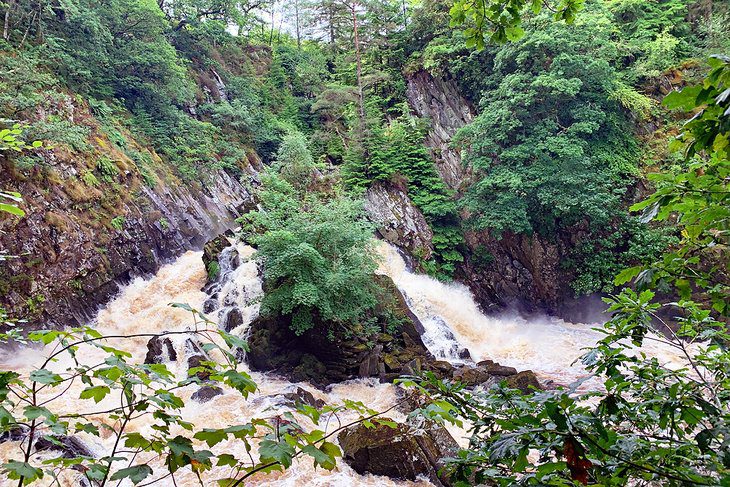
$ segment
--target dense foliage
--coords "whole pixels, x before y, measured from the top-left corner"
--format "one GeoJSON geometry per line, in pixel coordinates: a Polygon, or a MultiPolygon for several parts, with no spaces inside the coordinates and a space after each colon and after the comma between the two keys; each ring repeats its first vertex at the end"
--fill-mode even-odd
{"type": "Polygon", "coordinates": [[[372,227],[364,218],[362,202],[344,197],[324,200],[315,195],[299,197],[292,185],[276,174],[268,174],[259,193],[262,209],[246,216],[244,231],[249,232],[251,241],[258,247],[257,255],[264,267],[265,295],[262,302],[262,312],[292,317],[292,329],[299,335],[310,329],[318,322],[323,322],[334,328],[330,332],[340,334],[365,318],[367,312],[373,309],[377,303],[373,275],[376,265],[371,247],[372,227]]]}
{"type": "Polygon", "coordinates": [[[605,300],[613,317],[600,329],[606,336],[581,357],[583,364],[604,387],[594,392],[584,392],[582,381],[554,391],[538,391],[526,395],[501,385],[484,392],[472,392],[457,384],[443,383],[428,375],[417,386],[434,403],[420,412],[431,418],[456,422],[467,421],[471,429],[470,448],[461,452],[450,464],[455,478],[465,482],[491,480],[503,485],[625,485],[630,483],[672,485],[725,485],[730,477],[728,451],[730,439],[730,378],[727,323],[729,294],[727,282],[729,256],[727,222],[728,173],[730,165],[728,156],[730,59],[718,56],[711,61],[712,70],[702,85],[690,87],[666,97],[667,106],[701,110],[686,125],[676,144],[685,149],[686,167],[677,173],[658,176],[659,190],[633,208],[645,210],[645,219],[674,217],[683,237],[662,259],[645,266],[626,269],[615,278],[620,285],[636,277],[636,291],[629,288],[605,300]],[[662,345],[664,360],[647,355],[640,347],[649,342],[662,345]],[[675,288],[680,301],[664,303],[656,292],[667,292],[669,284],[675,288]]]}

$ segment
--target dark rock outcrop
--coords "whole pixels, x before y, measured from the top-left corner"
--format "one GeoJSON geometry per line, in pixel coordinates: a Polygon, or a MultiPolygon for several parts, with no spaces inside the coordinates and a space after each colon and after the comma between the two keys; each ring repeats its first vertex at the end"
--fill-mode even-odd
{"type": "Polygon", "coordinates": [[[78,438],[74,436],[66,436],[62,435],[51,437],[41,437],[36,440],[34,445],[35,451],[43,451],[50,450],[60,452],[63,458],[73,458],[81,456],[91,457],[95,457],[94,453],[78,438]]]}
{"type": "Polygon", "coordinates": [[[155,336],[150,339],[147,344],[147,353],[144,362],[146,364],[158,364],[177,360],[177,353],[171,339],[168,337],[155,336]]]}
{"type": "Polygon", "coordinates": [[[506,232],[499,240],[485,232],[468,232],[465,237],[470,250],[466,261],[459,269],[458,278],[469,285],[477,300],[487,311],[491,308],[500,309],[511,307],[527,312],[541,310],[553,313],[558,311],[561,303],[572,296],[572,291],[567,284],[572,280],[571,271],[563,265],[563,257],[571,244],[558,240],[548,241],[538,236],[518,235],[506,232]]]}
{"type": "Polygon", "coordinates": [[[357,377],[377,377],[383,380],[391,380],[404,375],[418,372],[435,360],[421,340],[423,327],[418,319],[408,308],[403,297],[390,279],[384,276],[376,276],[382,293],[379,309],[374,314],[382,316],[395,316],[400,325],[396,333],[392,335],[384,332],[377,334],[372,342],[360,337],[354,337],[350,339],[336,338],[332,341],[327,323],[320,322],[312,329],[299,336],[290,331],[291,317],[287,316],[274,317],[261,315],[251,323],[249,339],[250,351],[247,355],[248,362],[254,370],[276,371],[294,381],[307,381],[319,386],[323,386],[357,377]]]}
{"type": "Polygon", "coordinates": [[[454,455],[458,449],[458,445],[448,432],[442,426],[434,426],[423,432],[411,432],[406,425],[399,424],[395,429],[381,423],[370,429],[361,424],[345,430],[339,434],[338,439],[343,452],[343,459],[357,472],[361,474],[368,473],[387,476],[396,479],[416,480],[418,476],[425,476],[437,486],[450,486],[448,478],[438,473],[444,465],[443,459],[454,455]]]}
{"type": "Polygon", "coordinates": [[[10,178],[6,167],[0,167],[0,186],[23,193],[26,216],[20,219],[0,218],[0,247],[19,258],[4,261],[0,267],[0,304],[14,316],[29,321],[25,327],[74,325],[90,321],[97,309],[115,295],[121,285],[140,275],[149,275],[157,271],[160,265],[190,249],[199,248],[211,237],[229,228],[250,203],[252,196],[239,179],[223,171],[214,174],[211,183],[206,187],[178,184],[159,184],[153,189],[143,184],[133,175],[119,177],[123,190],[113,195],[104,194],[95,188],[86,188],[78,182],[82,170],[76,167],[74,162],[62,162],[50,154],[48,162],[62,182],[40,182],[32,177],[19,182],[10,178]]]}
{"type": "Polygon", "coordinates": [[[526,394],[528,394],[536,390],[541,390],[542,388],[535,374],[530,370],[526,370],[506,378],[507,384],[511,387],[519,390],[526,394]]]}
{"type": "Polygon", "coordinates": [[[411,201],[406,191],[400,188],[382,183],[375,183],[367,191],[365,209],[369,217],[377,226],[378,233],[384,240],[400,247],[411,255],[416,255],[424,259],[429,259],[433,251],[433,232],[421,212],[411,201]]]}
{"type": "Polygon", "coordinates": [[[319,409],[325,406],[325,402],[321,399],[317,399],[312,393],[298,386],[294,392],[285,393],[281,395],[291,406],[295,407],[299,404],[303,404],[319,409]]]}
{"type": "Polygon", "coordinates": [[[203,385],[191,395],[191,399],[197,402],[201,403],[205,403],[211,400],[215,397],[223,394],[223,391],[220,387],[208,385],[203,385]]]}
{"type": "Polygon", "coordinates": [[[206,269],[210,269],[211,263],[213,262],[217,262],[222,251],[231,245],[230,240],[236,236],[231,230],[227,230],[227,231],[206,242],[203,248],[203,254],[202,259],[206,269]]]}
{"type": "Polygon", "coordinates": [[[474,113],[469,103],[460,93],[457,85],[454,80],[447,77],[434,77],[425,70],[419,70],[406,76],[407,86],[406,95],[411,109],[420,117],[429,119],[431,123],[425,141],[436,163],[437,170],[443,181],[451,188],[458,191],[463,185],[467,177],[467,170],[463,164],[460,150],[451,147],[452,138],[460,128],[471,122],[474,117],[474,113]]]}

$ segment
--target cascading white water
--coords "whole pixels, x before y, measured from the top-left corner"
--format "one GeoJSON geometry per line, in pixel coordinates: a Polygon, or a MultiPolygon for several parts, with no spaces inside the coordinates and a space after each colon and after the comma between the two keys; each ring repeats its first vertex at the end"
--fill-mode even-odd
{"type": "MultiPolygon", "coordinates": [[[[382,242],[377,247],[381,258],[380,272],[391,277],[407,298],[409,305],[422,322],[426,330],[424,341],[433,354],[459,364],[459,349],[468,348],[474,360],[490,359],[521,369],[532,369],[544,378],[566,383],[586,374],[581,367],[572,363],[584,347],[594,344],[599,335],[588,325],[577,325],[550,318],[529,321],[515,316],[490,317],[483,315],[466,287],[457,283],[447,284],[408,271],[403,260],[394,248],[382,242]]],[[[224,251],[221,257],[221,271],[216,283],[207,289],[212,297],[200,290],[207,279],[200,252],[188,252],[173,263],[162,267],[153,279],[136,279],[98,314],[96,326],[101,333],[119,335],[143,332],[153,333],[190,330],[192,318],[189,312],[168,306],[172,302],[187,303],[198,309],[210,308],[209,318],[222,324],[229,322],[230,313],[235,309],[241,312],[240,323],[230,330],[245,337],[247,326],[258,313],[258,299],[261,295],[261,281],[256,264],[251,258],[254,249],[239,244],[224,251]]],[[[301,387],[332,405],[344,399],[359,400],[376,410],[384,410],[396,403],[396,387],[373,380],[358,380],[336,385],[326,394],[306,384],[295,384],[265,374],[250,372],[260,391],[246,399],[230,390],[202,405],[190,399],[199,386],[191,385],[177,392],[187,403],[181,415],[199,427],[220,428],[233,424],[241,424],[254,417],[266,418],[280,415],[287,407],[281,395],[301,387]]],[[[311,461],[304,459],[285,472],[256,477],[247,485],[303,486],[431,485],[427,482],[398,482],[381,477],[359,475],[342,461],[333,473],[313,468],[311,461]]],[[[27,349],[0,357],[0,368],[28,374],[48,354],[47,350],[27,349]]],[[[85,385],[78,383],[52,404],[55,411],[78,411],[89,407],[77,399],[85,385]]],[[[133,353],[133,361],[142,362],[147,350],[147,337],[109,343],[133,353]]],[[[108,432],[101,438],[80,434],[81,439],[100,456],[110,449],[114,439],[108,432]]],[[[174,346],[179,351],[177,361],[169,365],[182,379],[188,370],[185,360],[186,335],[174,339],[174,346]]],[[[247,455],[241,444],[232,439],[217,445],[213,451],[232,453],[241,459],[247,455]]],[[[0,445],[0,460],[18,457],[17,443],[7,442],[0,445]]],[[[176,475],[177,485],[199,485],[197,478],[188,468],[176,475]]],[[[104,358],[101,350],[88,348],[78,354],[89,364],[104,358]]],[[[220,467],[205,474],[206,485],[231,473],[220,467]]],[[[158,476],[165,470],[154,457],[139,455],[136,462],[149,461],[158,476]]],[[[149,432],[150,424],[145,417],[131,424],[131,431],[149,432]]],[[[63,485],[78,485],[77,475],[71,470],[62,481],[63,485]]],[[[98,405],[98,410],[116,406],[115,398],[108,397],[98,405]]],[[[53,365],[57,371],[72,365],[68,360],[53,365]]],[[[406,419],[394,410],[388,415],[399,421],[406,419]]],[[[664,357],[666,351],[657,349],[656,354],[664,357]]]]}
{"type": "MultiPolygon", "coordinates": [[[[380,242],[377,247],[381,259],[379,272],[389,276],[405,296],[411,309],[421,321],[426,331],[423,337],[424,343],[434,355],[456,364],[465,362],[457,353],[466,346],[475,362],[488,359],[521,370],[531,369],[542,379],[567,384],[587,376],[586,371],[577,360],[585,348],[593,346],[604,336],[593,328],[600,324],[573,324],[557,318],[545,316],[526,319],[513,313],[490,316],[483,314],[468,288],[461,283],[443,283],[426,275],[416,274],[408,270],[404,260],[393,246],[380,242]]],[[[672,348],[647,341],[641,351],[660,358],[668,365],[683,366],[684,360],[672,348]]],[[[598,385],[595,381],[584,384],[589,387],[598,385]]]]}
{"type": "MultiPolygon", "coordinates": [[[[138,278],[125,287],[118,296],[99,312],[96,325],[99,333],[121,335],[145,332],[182,331],[190,329],[193,323],[191,314],[183,309],[170,307],[169,303],[186,303],[199,310],[209,295],[200,290],[207,279],[200,252],[188,252],[171,264],[162,267],[151,280],[138,278]]],[[[223,428],[233,424],[242,424],[253,418],[272,418],[292,409],[280,395],[293,392],[300,386],[330,404],[341,404],[344,399],[360,401],[377,410],[386,410],[397,402],[395,386],[371,380],[357,380],[335,385],[326,394],[307,384],[296,384],[261,373],[251,372],[244,366],[258,385],[259,390],[245,400],[236,391],[228,390],[202,405],[190,398],[199,386],[191,385],[175,392],[187,403],[181,413],[184,418],[201,428],[223,428]]],[[[226,267],[224,255],[221,271],[220,286],[214,289],[219,306],[209,317],[223,316],[235,305],[242,310],[245,324],[233,331],[244,335],[246,326],[257,314],[261,283],[255,263],[249,259],[254,249],[240,245],[236,248],[241,265],[226,267]]],[[[313,468],[312,461],[300,459],[287,472],[256,476],[245,485],[256,485],[294,487],[303,485],[324,487],[345,486],[429,486],[428,481],[412,482],[395,481],[382,477],[358,474],[342,461],[333,472],[313,468]]],[[[78,398],[84,384],[77,383],[49,406],[56,412],[78,412],[92,408],[100,410],[117,406],[116,398],[109,396],[96,406],[78,398]]],[[[27,374],[41,363],[50,350],[26,349],[0,357],[0,369],[16,371],[27,374]]],[[[103,430],[102,439],[84,433],[77,436],[100,457],[110,450],[115,438],[103,430]]],[[[111,340],[109,344],[133,352],[133,361],[143,362],[147,349],[147,337],[130,340],[111,340]]],[[[187,368],[183,351],[186,345],[186,335],[173,338],[178,357],[168,368],[184,379],[187,368]]],[[[241,443],[232,439],[215,446],[213,451],[230,453],[239,458],[247,458],[247,454],[241,443]]],[[[196,486],[201,484],[190,469],[182,469],[176,475],[177,486],[196,486]]],[[[0,460],[18,459],[20,453],[16,442],[0,443],[0,460]]],[[[77,353],[88,365],[104,359],[105,353],[87,346],[77,353]]],[[[214,480],[232,474],[224,468],[215,468],[204,474],[204,485],[214,485],[214,480]]],[[[140,464],[148,460],[158,477],[166,470],[153,455],[138,455],[135,461],[140,464]]],[[[143,434],[150,433],[150,423],[147,416],[131,423],[129,431],[138,431],[143,434]]],[[[61,478],[61,486],[79,486],[79,475],[70,469],[61,478]]],[[[72,365],[70,361],[65,360],[53,365],[51,369],[61,371],[72,365]]],[[[404,415],[394,410],[387,414],[397,421],[405,420],[404,415]]],[[[357,417],[346,413],[339,418],[345,423],[357,417]]],[[[43,459],[53,457],[53,453],[43,453],[33,458],[43,459]]],[[[53,481],[47,477],[37,485],[50,485],[53,481]]],[[[312,426],[306,418],[299,418],[304,426],[312,426]]],[[[163,481],[157,485],[172,485],[163,481]]],[[[103,415],[92,419],[103,420],[103,415]]]]}

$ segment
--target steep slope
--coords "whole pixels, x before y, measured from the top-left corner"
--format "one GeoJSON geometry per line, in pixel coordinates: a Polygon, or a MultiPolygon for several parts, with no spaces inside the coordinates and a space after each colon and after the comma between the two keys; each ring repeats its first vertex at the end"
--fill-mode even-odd
{"type": "Polygon", "coordinates": [[[201,247],[207,239],[232,225],[234,220],[252,200],[246,181],[255,179],[259,163],[252,152],[250,161],[242,161],[242,174],[235,176],[221,169],[211,172],[203,182],[181,181],[154,151],[142,146],[128,132],[122,136],[126,146],[150,159],[154,164],[140,166],[114,144],[83,101],[63,106],[67,119],[89,130],[87,151],[78,152],[62,146],[40,151],[36,155],[42,160],[29,169],[7,158],[1,159],[0,187],[23,194],[26,217],[20,219],[5,217],[0,222],[0,246],[12,256],[0,264],[0,304],[16,316],[30,321],[31,326],[63,325],[72,324],[86,317],[115,293],[120,286],[135,275],[152,273],[165,261],[189,249],[201,247]]]}

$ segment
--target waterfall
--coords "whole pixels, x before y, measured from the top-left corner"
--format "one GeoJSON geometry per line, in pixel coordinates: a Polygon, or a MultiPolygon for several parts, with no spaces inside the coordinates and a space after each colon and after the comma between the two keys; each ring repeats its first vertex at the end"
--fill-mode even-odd
{"type": "MultiPolygon", "coordinates": [[[[468,349],[474,361],[489,359],[521,369],[531,369],[544,378],[566,383],[585,375],[585,371],[573,362],[583,347],[593,345],[600,335],[588,325],[567,323],[553,318],[526,319],[515,316],[492,317],[483,315],[466,286],[455,283],[445,283],[409,271],[397,251],[386,243],[379,243],[377,249],[381,257],[380,272],[391,277],[407,298],[409,305],[425,326],[424,341],[434,355],[455,363],[470,361],[462,357],[464,348],[468,349]]],[[[207,275],[199,252],[188,252],[169,265],[163,266],[152,279],[136,278],[96,316],[96,328],[103,334],[121,335],[141,332],[154,333],[190,330],[193,325],[192,315],[183,309],[170,307],[169,303],[184,303],[206,312],[210,319],[240,336],[246,336],[248,324],[257,316],[262,289],[259,270],[252,258],[254,250],[241,243],[224,250],[220,258],[220,273],[215,282],[206,285],[207,275]]],[[[201,405],[190,397],[200,386],[190,385],[177,392],[186,403],[181,416],[201,428],[220,428],[245,422],[254,417],[271,418],[292,410],[282,394],[294,392],[299,386],[330,404],[338,404],[344,399],[360,401],[377,410],[385,410],[397,402],[397,390],[392,384],[381,384],[374,380],[356,380],[334,385],[325,393],[305,383],[295,384],[266,374],[249,371],[260,389],[247,399],[229,390],[201,405]]],[[[375,486],[430,485],[427,481],[413,482],[394,481],[383,477],[359,475],[342,461],[333,472],[313,468],[311,460],[301,459],[285,472],[255,478],[251,485],[296,486],[375,486]]],[[[14,370],[27,375],[50,351],[29,348],[0,356],[0,368],[14,370]]],[[[168,356],[168,368],[182,378],[187,372],[186,354],[196,348],[185,334],[171,341],[176,357],[168,356]]],[[[89,403],[77,399],[85,384],[77,382],[51,406],[58,412],[87,410],[89,403]]],[[[143,362],[147,349],[147,338],[122,341],[111,339],[109,344],[130,351],[135,362],[143,362]]],[[[99,456],[110,450],[115,436],[107,434],[97,437],[81,433],[77,437],[99,456]]],[[[227,452],[244,459],[247,454],[240,443],[231,439],[213,447],[214,452],[227,452]]],[[[105,354],[97,348],[85,347],[77,355],[88,364],[103,360],[105,354]]],[[[197,478],[188,468],[176,474],[177,486],[199,485],[197,478]]],[[[0,459],[18,458],[17,442],[0,443],[0,459]]],[[[154,455],[139,454],[135,462],[149,462],[158,477],[165,468],[154,455]]],[[[146,416],[132,422],[130,430],[149,434],[151,424],[146,416]]],[[[230,473],[221,466],[205,474],[206,485],[230,473]]],[[[70,469],[61,480],[62,485],[78,485],[78,473],[70,469]]],[[[96,407],[100,410],[118,405],[118,399],[109,395],[96,407]]],[[[64,370],[73,363],[68,359],[52,365],[53,370],[64,370]]],[[[405,421],[404,415],[394,410],[388,415],[397,421],[405,421]]],[[[339,419],[344,422],[356,417],[345,412],[339,419]]],[[[306,419],[299,418],[305,426],[309,425],[306,419]]]]}
{"type": "MultiPolygon", "coordinates": [[[[485,315],[480,309],[469,289],[461,283],[444,283],[428,276],[409,271],[403,258],[393,246],[380,241],[377,248],[380,259],[379,272],[389,276],[404,295],[411,309],[425,327],[424,343],[434,355],[456,364],[465,363],[458,353],[464,348],[468,350],[474,362],[490,360],[521,370],[531,369],[543,380],[549,380],[562,384],[567,384],[586,377],[587,373],[578,360],[585,348],[594,346],[604,335],[595,329],[601,324],[570,323],[558,318],[541,315],[523,317],[514,312],[497,315],[485,315]]],[[[683,357],[670,347],[648,340],[640,351],[660,358],[667,365],[681,367],[685,363],[683,357]]],[[[585,382],[584,387],[598,387],[600,383],[596,380],[585,382]]]]}

